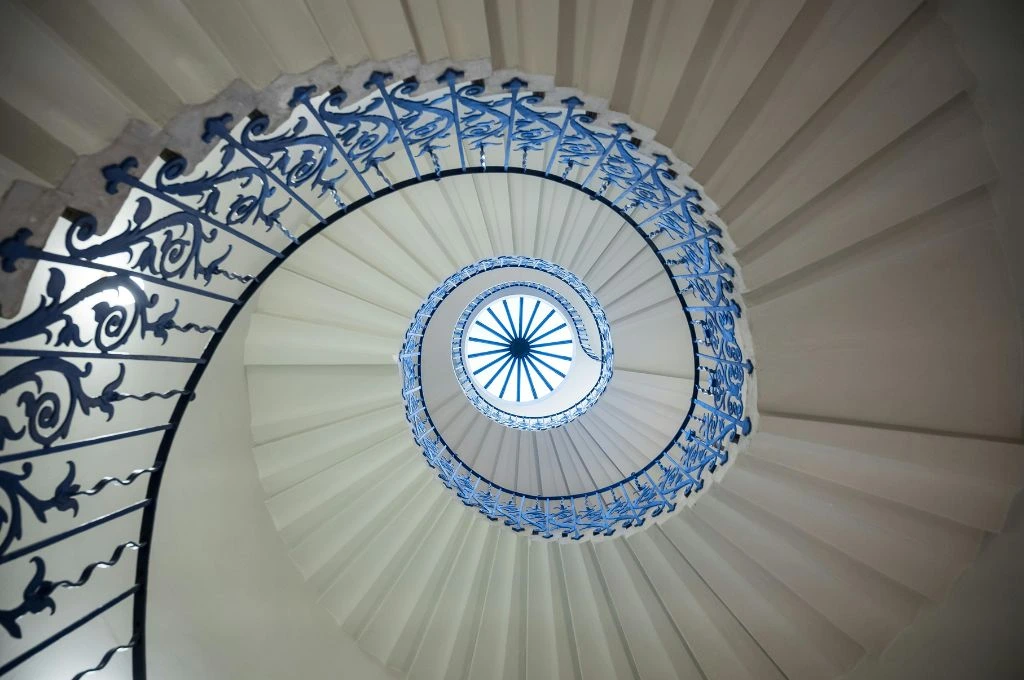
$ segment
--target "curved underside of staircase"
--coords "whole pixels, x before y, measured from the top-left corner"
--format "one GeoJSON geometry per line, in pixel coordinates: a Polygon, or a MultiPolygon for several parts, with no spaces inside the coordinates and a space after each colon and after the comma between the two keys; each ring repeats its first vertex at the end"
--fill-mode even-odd
{"type": "MultiPolygon", "coordinates": [[[[412,677],[837,677],[852,668],[864,653],[879,654],[927,602],[939,600],[973,558],[984,533],[997,530],[1024,471],[1020,445],[894,426],[873,417],[827,418],[829,385],[867,389],[847,376],[837,352],[860,350],[881,362],[897,347],[851,342],[887,295],[869,285],[880,276],[907,276],[890,290],[904,290],[937,264],[926,259],[905,275],[907,260],[891,254],[848,272],[853,281],[824,280],[802,292],[822,296],[795,308],[766,340],[821,349],[801,352],[781,387],[799,395],[812,388],[823,391],[817,412],[806,406],[762,414],[750,444],[717,483],[675,514],[622,538],[586,543],[530,540],[468,511],[424,464],[405,422],[395,354],[418,303],[449,273],[469,262],[507,252],[500,240],[537,229],[538,238],[514,252],[558,262],[578,273],[607,309],[615,343],[615,376],[597,406],[574,423],[550,432],[519,432],[490,421],[472,407],[453,381],[435,416],[451,445],[486,460],[530,492],[563,488],[608,454],[621,460],[620,474],[666,444],[693,382],[679,355],[686,336],[650,343],[680,314],[673,295],[651,294],[662,273],[638,265],[645,247],[626,225],[594,219],[595,204],[538,178],[486,174],[417,185],[373,204],[357,219],[345,218],[298,251],[262,288],[245,345],[254,451],[269,510],[300,571],[345,632],[384,664],[412,677]],[[577,229],[598,245],[580,250],[567,234],[577,229]],[[452,260],[441,248],[454,242],[465,250],[452,260]],[[802,324],[832,324],[813,333],[796,331],[802,324]]],[[[863,408],[884,414],[880,401],[900,399],[891,381],[884,381],[863,408]]],[[[950,238],[946,258],[959,253],[965,242],[950,238]]],[[[758,367],[775,361],[758,355],[758,367]]]]}
{"type": "Polygon", "coordinates": [[[437,479],[408,431],[397,357],[410,320],[426,296],[460,266],[509,253],[548,259],[580,276],[607,312],[615,344],[615,375],[597,405],[577,421],[552,431],[521,432],[500,426],[473,409],[454,383],[438,394],[437,414],[450,442],[528,493],[570,492],[636,469],[670,441],[687,409],[695,378],[688,331],[664,272],[641,238],[612,212],[556,181],[500,173],[446,178],[405,188],[346,216],[303,245],[263,284],[255,300],[244,350],[254,458],[269,513],[298,571],[344,635],[385,666],[411,678],[839,678],[866,656],[876,657],[931,604],[942,601],[988,537],[1000,531],[1012,499],[1024,483],[1022,331],[998,213],[991,196],[1000,181],[972,95],[973,79],[935,8],[915,1],[473,2],[459,0],[238,3],[239,8],[191,0],[152,5],[28,3],[0,2],[0,31],[13,61],[38,52],[37,67],[4,72],[2,179],[18,179],[0,211],[6,222],[30,212],[47,226],[66,203],[109,214],[119,203],[95,197],[95,168],[130,151],[151,160],[163,146],[204,156],[194,131],[205,115],[258,108],[278,120],[295,83],[359,84],[386,58],[398,77],[436,75],[453,61],[492,84],[528,72],[551,75],[536,88],[577,87],[605,121],[627,113],[641,136],[682,160],[727,232],[756,368],[754,431],[724,469],[676,510],[622,534],[577,542],[521,535],[467,507],[437,479]]]}

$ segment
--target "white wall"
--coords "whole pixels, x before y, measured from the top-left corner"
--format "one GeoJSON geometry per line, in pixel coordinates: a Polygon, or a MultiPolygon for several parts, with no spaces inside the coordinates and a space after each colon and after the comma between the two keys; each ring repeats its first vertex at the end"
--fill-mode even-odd
{"type": "Polygon", "coordinates": [[[148,651],[149,677],[158,680],[246,678],[356,678],[360,680],[395,677],[362,652],[317,602],[290,560],[266,510],[250,446],[250,418],[242,351],[250,315],[243,313],[226,336],[201,382],[198,397],[188,410],[166,468],[156,521],[149,590],[148,651]]]}

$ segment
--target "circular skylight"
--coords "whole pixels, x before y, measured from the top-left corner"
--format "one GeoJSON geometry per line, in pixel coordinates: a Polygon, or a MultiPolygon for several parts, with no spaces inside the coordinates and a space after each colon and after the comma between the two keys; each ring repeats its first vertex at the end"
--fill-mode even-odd
{"type": "Polygon", "coordinates": [[[527,402],[543,398],[556,389],[564,380],[572,364],[575,351],[575,341],[572,329],[563,312],[546,300],[528,294],[513,294],[494,299],[478,312],[469,329],[466,344],[466,368],[479,388],[499,399],[515,402],[527,402]]]}

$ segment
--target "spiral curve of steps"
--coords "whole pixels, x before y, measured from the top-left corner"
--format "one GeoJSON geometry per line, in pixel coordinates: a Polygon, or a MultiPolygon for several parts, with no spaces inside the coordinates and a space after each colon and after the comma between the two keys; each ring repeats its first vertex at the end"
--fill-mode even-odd
{"type": "Polygon", "coordinates": [[[628,471],[671,437],[685,411],[694,378],[678,304],[629,232],[594,218],[599,206],[551,182],[500,174],[447,179],[406,188],[340,220],[290,257],[258,293],[245,347],[254,458],[270,514],[298,570],[344,634],[384,665],[409,678],[839,678],[884,651],[921,611],[943,600],[988,537],[1001,531],[1009,504],[1023,484],[1021,328],[1001,249],[990,188],[998,181],[971,95],[972,80],[934,7],[914,1],[752,2],[454,2],[245,3],[248,24],[234,24],[220,4],[183,0],[123,14],[99,2],[60,16],[50,4],[2,3],[14,51],[30,45],[35,32],[62,45],[54,60],[80,74],[81,119],[42,114],[46,99],[12,81],[19,105],[5,115],[45,141],[38,163],[5,148],[2,175],[60,187],[67,159],[105,149],[130,117],[167,124],[166,103],[182,108],[208,101],[237,76],[259,90],[283,73],[301,73],[330,58],[342,66],[417,52],[402,62],[483,59],[494,80],[543,72],[590,95],[593,108],[628,112],[641,130],[691,166],[731,239],[757,366],[757,410],[750,440],[715,481],[673,513],[622,535],[579,542],[522,536],[464,506],[425,463],[405,421],[396,356],[413,313],[437,284],[462,265],[510,252],[551,259],[578,274],[599,297],[614,327],[616,376],[594,409],[562,432],[507,434],[454,393],[444,419],[461,449],[490,452],[496,463],[516,461],[524,484],[570,488],[598,455],[623,456],[615,468],[628,471]],[[160,38],[169,13],[206,62],[190,70],[160,38]],[[103,51],[82,47],[73,35],[74,24],[129,37],[103,51]],[[115,68],[119,49],[147,55],[143,68],[152,80],[115,68]],[[538,440],[579,463],[570,471],[541,456],[538,440]],[[578,249],[578,233],[608,235],[578,249]],[[559,45],[567,31],[575,38],[569,56],[559,45]]]}
{"type": "Polygon", "coordinates": [[[686,330],[671,325],[680,312],[671,290],[651,304],[651,272],[633,264],[644,246],[575,249],[563,233],[581,228],[600,240],[594,205],[565,188],[538,202],[542,179],[488,175],[418,185],[372,205],[354,225],[346,218],[299,251],[262,289],[245,346],[256,457],[269,509],[295,563],[344,631],[381,662],[413,677],[835,677],[852,668],[863,653],[879,653],[929,599],[938,599],[972,559],[984,531],[997,529],[1011,491],[1004,473],[1022,474],[1019,446],[763,414],[751,444],[715,486],[697,495],[693,506],[630,536],[586,544],[529,540],[468,511],[435,477],[408,434],[394,353],[421,298],[456,267],[504,251],[467,249],[461,260],[446,261],[439,250],[457,237],[437,238],[438,258],[414,257],[400,242],[429,243],[433,226],[470,230],[462,244],[489,243],[489,234],[519,234],[538,226],[537,247],[522,254],[552,259],[576,270],[607,307],[616,347],[616,376],[596,407],[562,431],[518,433],[485,418],[458,391],[449,394],[440,414],[457,448],[522,466],[521,482],[545,488],[571,484],[559,460],[574,460],[583,476],[591,449],[626,458],[659,449],[678,423],[692,385],[692,370],[677,358],[686,330]],[[967,471],[955,462],[965,446],[987,461],[967,471]],[[521,198],[522,205],[489,206],[493,196],[521,198]],[[502,230],[486,215],[512,215],[502,230]],[[481,210],[468,220],[454,205],[481,210]],[[545,207],[539,217],[526,208],[539,202],[545,207]]]}

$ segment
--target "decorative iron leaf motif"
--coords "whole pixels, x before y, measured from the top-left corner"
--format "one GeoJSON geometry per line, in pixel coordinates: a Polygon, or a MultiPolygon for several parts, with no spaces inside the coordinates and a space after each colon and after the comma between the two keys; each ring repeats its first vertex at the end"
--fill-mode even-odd
{"type": "MultiPolygon", "coordinates": [[[[186,330],[175,323],[174,318],[179,308],[180,300],[176,300],[171,308],[150,319],[150,312],[159,304],[159,294],[147,295],[139,284],[127,274],[116,274],[99,279],[65,297],[66,280],[62,269],[51,268],[45,294],[35,310],[12,324],[0,329],[0,345],[36,338],[41,338],[46,345],[57,347],[93,348],[102,353],[108,353],[125,345],[137,331],[140,340],[151,334],[162,342],[167,340],[169,330],[186,330]],[[89,316],[75,311],[79,307],[91,308],[93,331],[83,333],[82,324],[89,316]]],[[[188,330],[200,330],[197,326],[188,330]]]]}
{"type": "Polygon", "coordinates": [[[82,368],[63,358],[47,356],[36,358],[18,365],[0,377],[0,397],[23,388],[16,398],[16,405],[21,408],[20,418],[12,423],[13,413],[0,414],[0,452],[4,449],[8,441],[18,441],[26,436],[39,446],[46,447],[67,436],[77,413],[87,416],[95,409],[106,415],[108,420],[114,416],[114,403],[123,397],[116,390],[124,382],[125,366],[119,363],[119,374],[96,395],[88,394],[82,380],[92,373],[92,363],[86,363],[82,368]]]}
{"type": "Polygon", "coordinates": [[[25,587],[22,594],[22,602],[12,609],[6,610],[0,609],[0,626],[10,636],[17,639],[22,637],[22,631],[16,620],[25,615],[39,613],[48,610],[52,616],[56,611],[56,604],[51,595],[56,588],[55,584],[45,579],[45,564],[41,557],[35,556],[30,559],[34,569],[34,573],[29,582],[25,587]]]}
{"type": "Polygon", "coordinates": [[[33,464],[29,462],[22,463],[21,474],[8,470],[0,469],[0,488],[5,498],[7,507],[0,506],[0,556],[4,555],[12,543],[23,537],[25,515],[22,509],[23,503],[39,522],[46,523],[46,513],[50,510],[61,512],[71,511],[73,515],[77,515],[79,505],[75,497],[81,488],[74,481],[76,468],[72,461],[67,461],[68,471],[65,477],[57,486],[49,498],[39,498],[25,486],[25,482],[32,476],[33,464]]]}
{"type": "Polygon", "coordinates": [[[395,151],[383,152],[398,139],[398,124],[389,116],[383,98],[373,96],[353,109],[342,108],[348,94],[337,88],[321,101],[317,109],[320,119],[331,126],[331,134],[339,143],[351,166],[362,176],[371,171],[391,185],[391,181],[383,174],[380,165],[395,156],[395,151]]]}
{"type": "Polygon", "coordinates": [[[22,638],[22,631],[16,620],[26,615],[40,613],[48,610],[51,615],[56,613],[56,602],[52,596],[58,588],[70,589],[82,587],[89,581],[96,570],[115,566],[128,549],[137,550],[142,546],[134,541],[128,541],[117,546],[109,559],[90,563],[83,568],[80,577],[74,581],[67,580],[51,581],[45,578],[46,568],[45,561],[37,555],[29,559],[34,568],[34,573],[23,591],[21,603],[9,610],[0,610],[0,625],[12,638],[22,638]]]}
{"type": "Polygon", "coordinates": [[[297,188],[308,185],[321,197],[329,191],[336,196],[336,185],[349,172],[343,168],[337,168],[338,160],[334,154],[335,148],[328,135],[310,131],[308,119],[300,118],[282,132],[268,135],[269,118],[261,114],[252,116],[242,131],[239,143],[246,149],[265,162],[266,166],[277,173],[289,187],[297,188]],[[326,175],[333,169],[334,174],[330,178],[326,175]]]}
{"type": "MultiPolygon", "coordinates": [[[[197,179],[181,180],[187,168],[187,161],[181,156],[171,157],[159,170],[155,179],[155,187],[162,194],[186,202],[204,216],[214,218],[228,225],[261,224],[268,232],[278,224],[282,213],[292,203],[289,198],[271,208],[270,202],[278,190],[267,180],[266,170],[255,166],[236,163],[237,151],[229,145],[224,145],[220,151],[219,166],[213,170],[203,172],[197,179]]],[[[213,130],[224,130],[232,117],[226,115],[207,122],[207,132],[203,140],[210,141],[213,137],[213,130]]]]}
{"type": "Polygon", "coordinates": [[[202,257],[203,247],[217,239],[218,233],[216,228],[205,229],[201,219],[195,215],[184,211],[177,211],[151,220],[153,205],[152,199],[142,196],[136,198],[136,208],[124,231],[91,244],[98,226],[94,216],[80,213],[73,221],[65,236],[65,247],[72,257],[90,261],[117,255],[123,255],[127,268],[160,277],[167,280],[182,279],[190,275],[194,279],[209,283],[213,276],[221,273],[220,266],[229,256],[232,250],[231,244],[219,255],[204,263],[202,257]]]}

